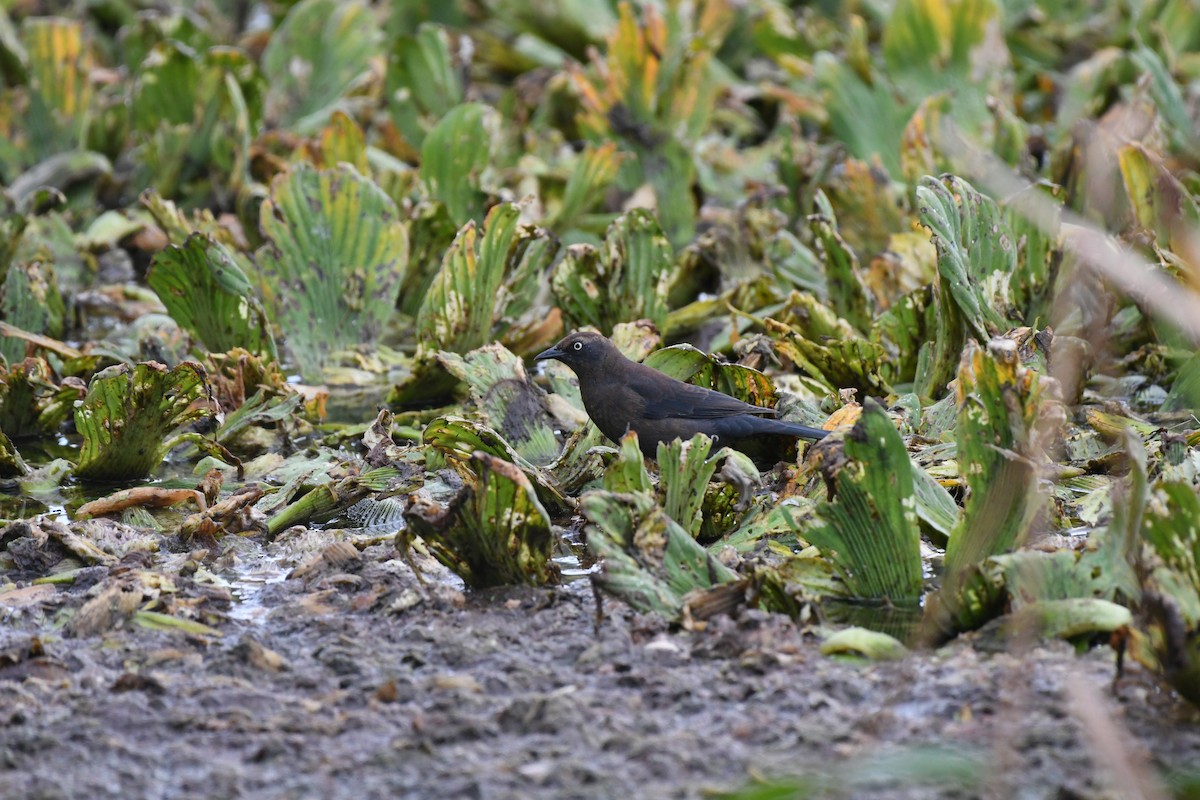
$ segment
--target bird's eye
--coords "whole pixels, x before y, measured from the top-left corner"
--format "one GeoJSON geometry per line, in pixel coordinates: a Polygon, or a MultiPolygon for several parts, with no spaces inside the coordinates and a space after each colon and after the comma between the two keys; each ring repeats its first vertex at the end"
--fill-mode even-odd
{"type": "Polygon", "coordinates": [[[576,341],[573,346],[574,350],[578,351],[582,350],[583,346],[582,342],[576,341]]]}

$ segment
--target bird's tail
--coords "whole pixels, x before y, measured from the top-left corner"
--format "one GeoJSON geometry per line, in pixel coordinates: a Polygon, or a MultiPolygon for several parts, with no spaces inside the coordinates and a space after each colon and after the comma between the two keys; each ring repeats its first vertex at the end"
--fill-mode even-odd
{"type": "Polygon", "coordinates": [[[829,431],[775,419],[760,419],[766,425],[758,425],[759,429],[762,433],[793,436],[813,440],[822,439],[828,435],[829,431]]]}

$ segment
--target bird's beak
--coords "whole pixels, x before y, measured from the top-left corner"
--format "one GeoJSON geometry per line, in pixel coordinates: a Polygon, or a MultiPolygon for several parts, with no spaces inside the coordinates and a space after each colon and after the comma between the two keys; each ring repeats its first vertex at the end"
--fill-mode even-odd
{"type": "Polygon", "coordinates": [[[552,359],[558,359],[565,354],[556,346],[552,346],[535,356],[535,361],[540,361],[552,359]]]}

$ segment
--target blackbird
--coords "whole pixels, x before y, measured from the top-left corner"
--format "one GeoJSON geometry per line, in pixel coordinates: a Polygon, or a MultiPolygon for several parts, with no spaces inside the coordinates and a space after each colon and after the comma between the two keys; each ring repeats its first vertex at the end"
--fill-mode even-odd
{"type": "Polygon", "coordinates": [[[737,445],[740,441],[763,435],[774,435],[818,439],[827,435],[827,431],[773,419],[775,409],[751,405],[723,393],[683,382],[625,357],[611,341],[600,334],[582,331],[570,334],[553,346],[537,355],[535,360],[555,359],[571,367],[578,377],[583,403],[589,416],[603,434],[617,442],[629,429],[637,432],[641,451],[648,457],[656,457],[658,443],[680,438],[686,440],[702,432],[721,445],[737,445]]]}

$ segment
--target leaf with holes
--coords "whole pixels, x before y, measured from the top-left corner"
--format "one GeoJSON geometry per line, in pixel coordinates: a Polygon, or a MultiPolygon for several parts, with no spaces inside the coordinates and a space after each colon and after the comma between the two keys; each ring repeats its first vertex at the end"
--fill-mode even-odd
{"type": "Polygon", "coordinates": [[[255,354],[273,359],[277,357],[266,314],[249,281],[225,247],[202,234],[193,234],[180,246],[169,246],[155,254],[146,281],[162,301],[171,317],[210,352],[221,353],[241,347],[255,354]]]}
{"type": "Polygon", "coordinates": [[[418,340],[423,349],[465,353],[483,346],[501,335],[517,314],[527,309],[535,296],[542,274],[557,253],[557,244],[545,230],[519,224],[520,207],[514,204],[499,204],[489,212],[480,238],[474,222],[468,222],[460,231],[443,259],[441,268],[432,283],[419,311],[417,321],[418,340]]]}
{"type": "Polygon", "coordinates": [[[645,493],[617,493],[598,489],[587,493],[580,499],[580,506],[587,523],[584,529],[589,549],[603,561],[603,570],[593,578],[599,587],[641,611],[654,611],[670,619],[680,619],[693,598],[724,585],[737,593],[731,599],[736,605],[743,600],[738,575],[706,550],[645,493]]]}
{"type": "Polygon", "coordinates": [[[172,434],[186,424],[214,416],[216,410],[204,370],[195,362],[185,362],[170,370],[155,362],[143,362],[130,367],[124,364],[104,369],[92,378],[85,396],[75,409],[75,427],[83,439],[75,472],[77,477],[90,480],[118,481],[144,477],[152,472],[175,445],[195,435],[185,434],[171,438],[172,434]]]}
{"type": "Polygon", "coordinates": [[[621,216],[610,225],[600,250],[585,244],[571,246],[553,271],[551,287],[570,327],[593,326],[608,334],[617,323],[647,318],[663,331],[668,311],[667,298],[674,271],[671,247],[653,215],[643,209],[636,209],[621,216]]]}
{"type": "Polygon", "coordinates": [[[462,356],[447,352],[439,353],[439,361],[453,375],[467,384],[473,400],[490,426],[504,437],[523,458],[538,466],[544,466],[555,460],[559,452],[554,426],[545,406],[545,393],[533,384],[525,370],[523,362],[499,343],[484,346],[462,356]]]}
{"type": "Polygon", "coordinates": [[[1016,344],[1006,339],[995,339],[986,351],[974,344],[964,353],[958,375],[959,410],[956,430],[958,463],[969,492],[961,516],[948,541],[942,589],[926,605],[926,617],[939,637],[976,628],[998,613],[1003,599],[1002,584],[985,565],[988,558],[1013,551],[1023,544],[1039,514],[1047,508],[1047,497],[1038,490],[1037,448],[1035,441],[1045,388],[1034,372],[1020,365],[1016,344]]]}
{"type": "MultiPolygon", "coordinates": [[[[63,334],[66,309],[50,264],[36,261],[14,263],[9,266],[6,279],[0,286],[0,319],[26,332],[58,338],[63,334]]],[[[9,363],[16,363],[25,357],[27,343],[22,339],[0,335],[0,358],[9,363]]]]}
{"type": "Polygon", "coordinates": [[[320,172],[300,163],[272,183],[271,198],[261,205],[260,226],[268,242],[256,252],[262,275],[277,287],[268,307],[305,379],[319,382],[332,353],[359,345],[369,347],[377,340],[393,310],[408,258],[407,232],[395,203],[370,180],[347,165],[320,172]]]}
{"type": "Polygon", "coordinates": [[[403,552],[409,549],[415,536],[420,536],[437,559],[461,577],[470,587],[481,588],[513,584],[546,585],[558,582],[557,568],[550,559],[554,544],[549,517],[528,477],[514,464],[483,452],[475,452],[468,461],[454,463],[465,484],[460,493],[446,506],[411,501],[406,516],[410,525],[398,534],[397,545],[403,552]]]}

